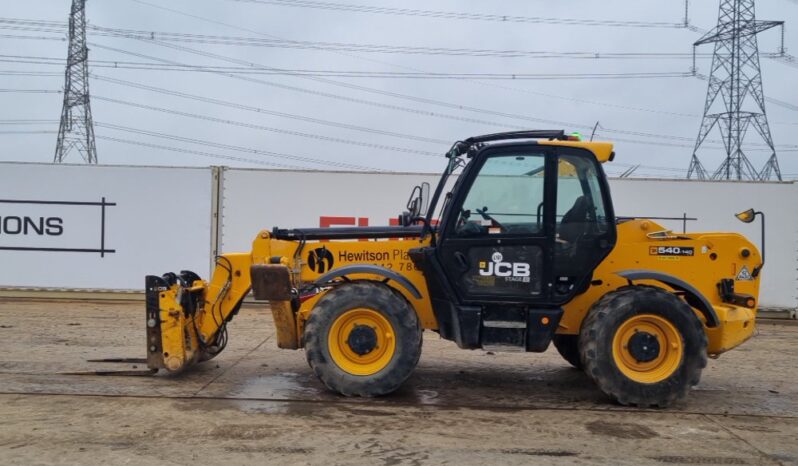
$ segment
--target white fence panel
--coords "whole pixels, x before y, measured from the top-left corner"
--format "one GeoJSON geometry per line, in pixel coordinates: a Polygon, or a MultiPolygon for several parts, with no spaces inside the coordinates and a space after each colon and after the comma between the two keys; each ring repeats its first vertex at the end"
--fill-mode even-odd
{"type": "Polygon", "coordinates": [[[425,181],[430,182],[433,188],[439,176],[424,174],[329,173],[318,172],[224,169],[223,185],[221,251],[248,251],[258,231],[278,226],[282,228],[332,226],[378,226],[387,225],[403,211],[413,187],[425,181]]]}
{"type": "Polygon", "coordinates": [[[126,167],[1,163],[0,171],[0,287],[76,289],[141,290],[145,274],[191,268],[204,275],[208,272],[210,260],[211,204],[211,169],[148,167],[126,167]]]}

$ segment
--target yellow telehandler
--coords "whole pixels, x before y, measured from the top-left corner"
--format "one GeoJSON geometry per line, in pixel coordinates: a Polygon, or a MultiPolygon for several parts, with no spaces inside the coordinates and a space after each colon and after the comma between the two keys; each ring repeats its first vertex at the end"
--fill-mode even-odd
{"type": "MultiPolygon", "coordinates": [[[[568,363],[584,370],[606,395],[624,405],[664,407],[683,397],[697,383],[708,360],[746,341],[754,332],[760,276],[765,257],[747,238],[735,233],[675,233],[648,219],[616,218],[602,164],[614,159],[612,143],[584,141],[563,131],[522,131],[474,137],[456,142],[447,154],[448,164],[432,196],[427,183],[415,187],[398,226],[343,228],[276,228],[259,232],[249,252],[220,255],[210,282],[189,271],[146,277],[147,360],[149,368],[178,372],[220,354],[227,341],[227,326],[251,290],[255,300],[268,301],[275,325],[277,346],[288,349],[304,348],[309,365],[325,386],[346,396],[378,396],[393,392],[411,375],[420,357],[423,330],[430,330],[466,349],[542,352],[552,343],[568,363]]],[[[750,209],[737,217],[749,223],[762,213],[750,209]]]]}

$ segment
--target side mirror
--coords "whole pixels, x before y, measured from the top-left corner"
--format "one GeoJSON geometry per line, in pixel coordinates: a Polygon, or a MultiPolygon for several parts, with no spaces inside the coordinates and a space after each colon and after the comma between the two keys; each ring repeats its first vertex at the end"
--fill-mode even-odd
{"type": "Polygon", "coordinates": [[[415,186],[413,189],[406,205],[407,213],[409,216],[413,217],[417,216],[420,211],[421,205],[420,207],[421,190],[421,186],[415,186]]]}
{"type": "Polygon", "coordinates": [[[420,207],[418,215],[421,216],[426,216],[428,212],[429,205],[430,199],[430,184],[427,182],[423,182],[421,185],[420,205],[418,206],[420,207]]]}
{"type": "Polygon", "coordinates": [[[748,209],[748,210],[735,214],[735,217],[739,220],[745,223],[751,223],[755,220],[756,214],[755,210],[753,209],[748,209]]]}
{"type": "Polygon", "coordinates": [[[425,182],[420,185],[414,187],[406,206],[411,217],[425,216],[429,205],[429,199],[430,187],[429,183],[425,182]]]}

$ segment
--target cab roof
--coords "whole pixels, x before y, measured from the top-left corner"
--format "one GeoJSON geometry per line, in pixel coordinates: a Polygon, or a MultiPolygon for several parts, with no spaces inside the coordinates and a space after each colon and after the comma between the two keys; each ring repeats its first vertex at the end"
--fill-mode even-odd
{"type": "Polygon", "coordinates": [[[586,149],[593,153],[598,161],[602,163],[614,160],[613,144],[608,142],[581,141],[578,137],[566,135],[565,130],[530,130],[528,131],[521,131],[498,133],[472,137],[455,143],[447,154],[447,157],[454,157],[466,154],[472,155],[471,149],[486,143],[492,143],[522,139],[533,140],[538,144],[543,145],[573,147],[586,149]]]}

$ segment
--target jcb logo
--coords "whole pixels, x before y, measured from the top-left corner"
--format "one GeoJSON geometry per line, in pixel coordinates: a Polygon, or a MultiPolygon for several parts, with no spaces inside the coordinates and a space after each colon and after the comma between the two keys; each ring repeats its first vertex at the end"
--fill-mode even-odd
{"type": "Polygon", "coordinates": [[[312,270],[318,273],[323,273],[332,269],[334,262],[333,254],[328,250],[323,247],[310,251],[307,261],[308,267],[312,270]]]}
{"type": "Polygon", "coordinates": [[[511,277],[530,277],[531,274],[530,263],[514,262],[503,262],[503,257],[501,253],[496,252],[491,256],[492,262],[480,261],[479,266],[479,275],[484,276],[511,277]]]}

